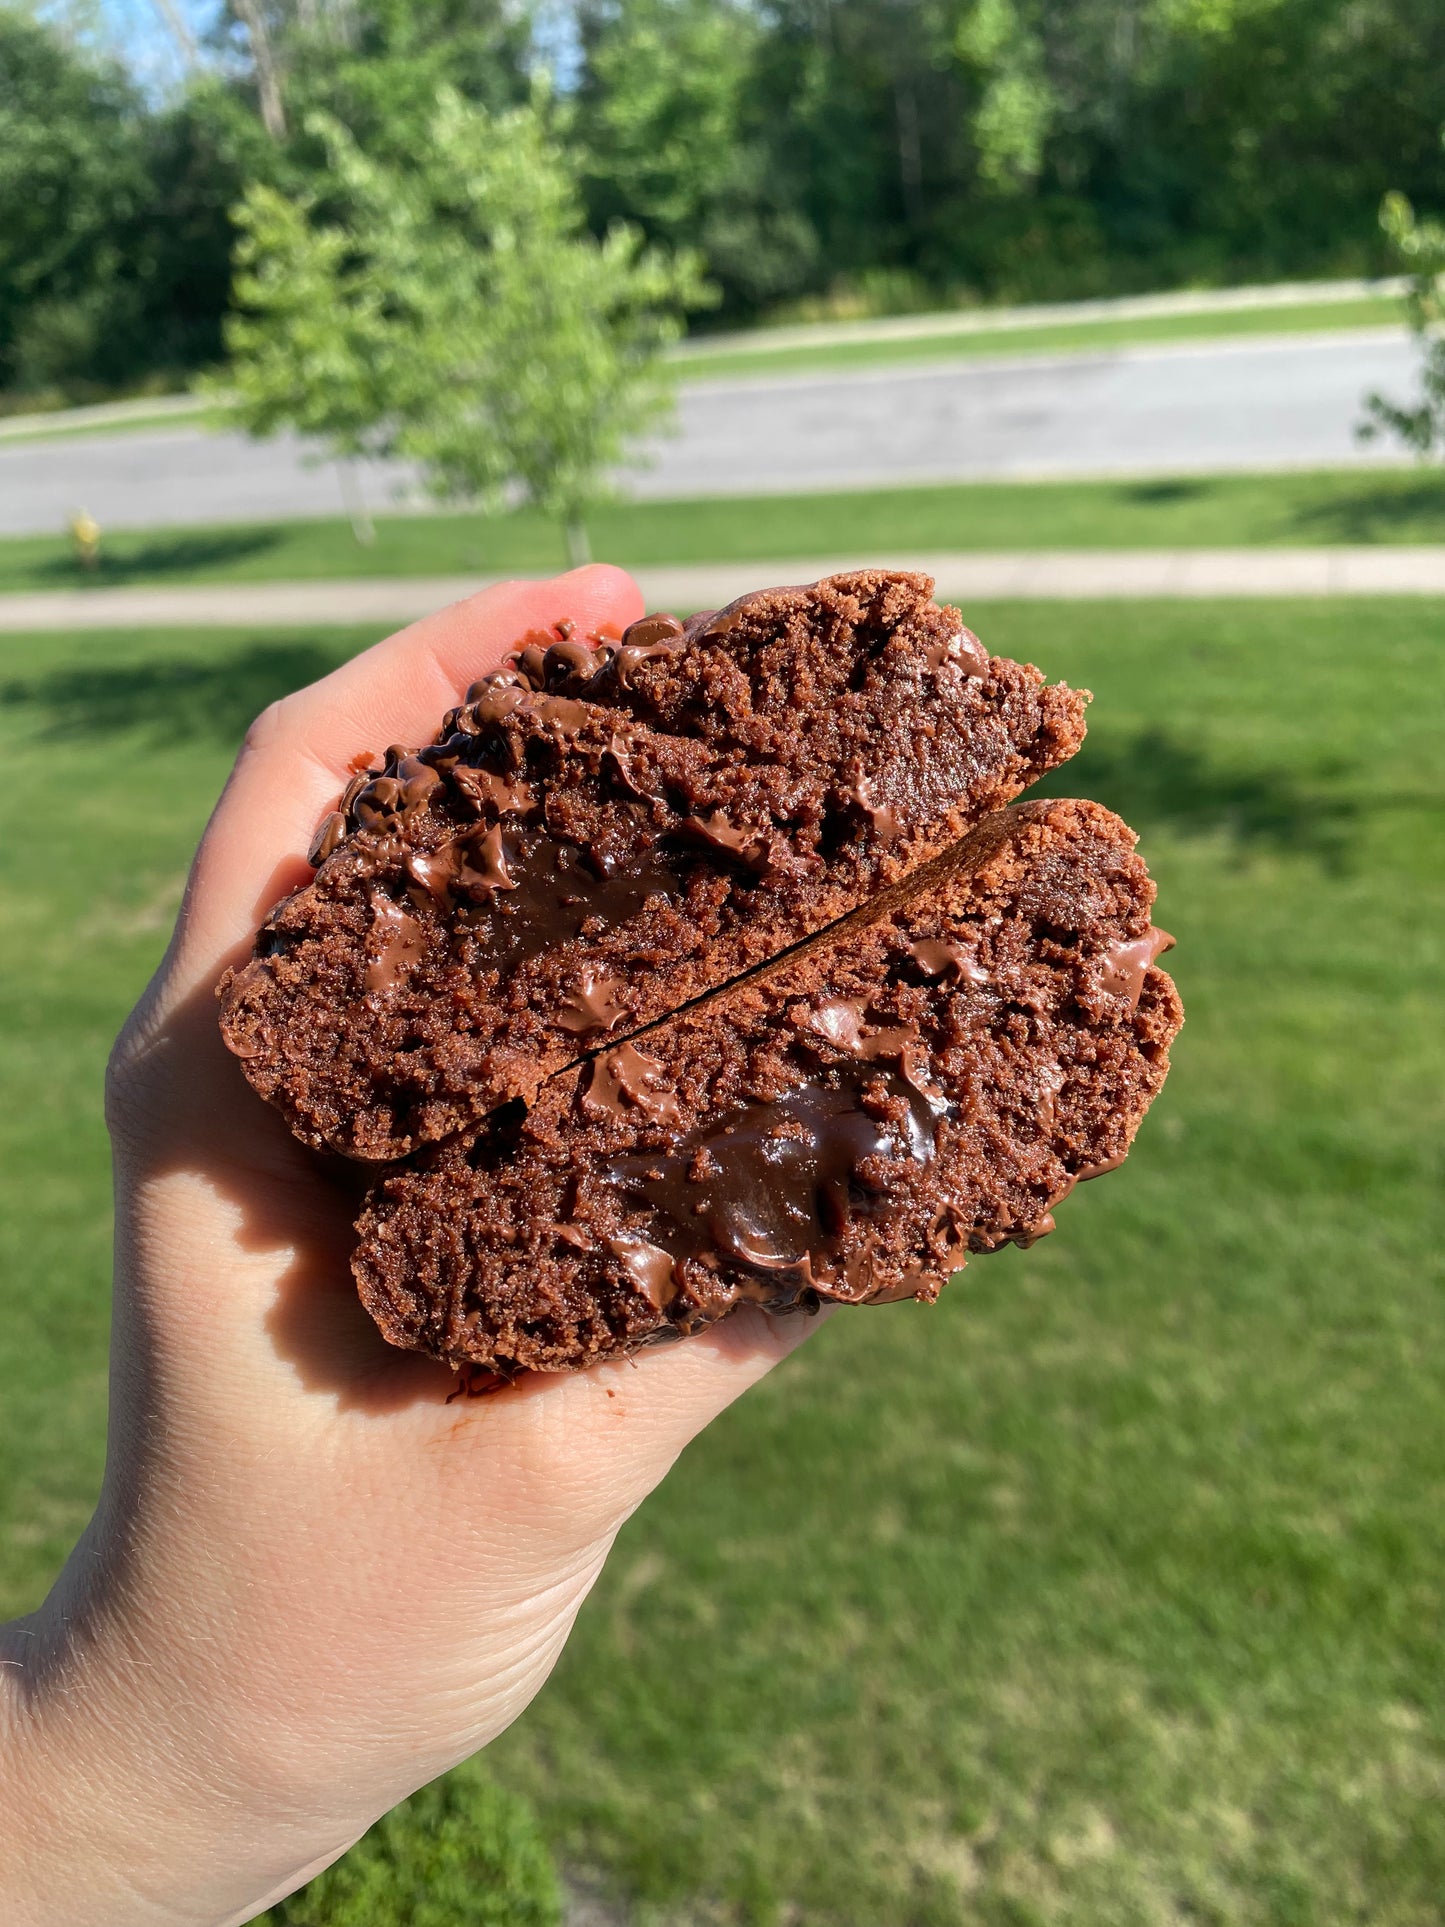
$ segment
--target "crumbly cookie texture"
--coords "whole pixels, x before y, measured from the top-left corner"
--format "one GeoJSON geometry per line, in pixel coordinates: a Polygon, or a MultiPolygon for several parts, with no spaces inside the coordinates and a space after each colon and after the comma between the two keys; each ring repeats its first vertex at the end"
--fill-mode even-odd
{"type": "Polygon", "coordinates": [[[363,1160],[396,1161],[428,1143],[470,1138],[500,1104],[533,1101],[551,1075],[767,961],[896,885],[1079,748],[1086,696],[986,651],[920,575],[866,569],[803,587],[761,591],[690,623],[650,616],[618,638],[576,636],[567,625],[524,639],[513,662],[474,686],[421,750],[395,745],[361,768],[316,836],[314,880],[267,916],[250,961],[222,982],[222,1034],[252,1083],[305,1143],[363,1160]]]}
{"type": "Polygon", "coordinates": [[[428,1151],[377,1184],[361,1220],[354,1269],[363,1302],[391,1343],[508,1377],[521,1369],[564,1370],[703,1329],[746,1301],[778,1311],[933,1296],[969,1253],[1034,1242],[1076,1184],[1117,1166],[1163,1081],[1182,1012],[1173,983],[1154,961],[1171,940],[1151,923],[1154,889],[1125,824],[1095,803],[1053,800],[1009,808],[866,910],[763,970],[545,1083],[532,1106],[500,1109],[480,1132],[428,1151]]]}

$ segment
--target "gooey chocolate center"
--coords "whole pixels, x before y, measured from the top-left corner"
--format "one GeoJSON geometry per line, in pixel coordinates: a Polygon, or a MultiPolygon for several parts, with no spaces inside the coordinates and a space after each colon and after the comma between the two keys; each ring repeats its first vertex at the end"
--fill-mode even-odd
{"type": "Polygon", "coordinates": [[[851,1221],[880,1212],[887,1197],[887,1175],[876,1166],[879,1159],[927,1162],[934,1156],[937,1104],[894,1068],[860,1063],[833,1068],[815,1081],[771,1102],[750,1104],[715,1126],[688,1136],[673,1151],[632,1154],[611,1161],[606,1174],[631,1203],[651,1208],[654,1246],[674,1260],[697,1259],[712,1267],[721,1261],[799,1284],[834,1272],[841,1242],[851,1221]]]}

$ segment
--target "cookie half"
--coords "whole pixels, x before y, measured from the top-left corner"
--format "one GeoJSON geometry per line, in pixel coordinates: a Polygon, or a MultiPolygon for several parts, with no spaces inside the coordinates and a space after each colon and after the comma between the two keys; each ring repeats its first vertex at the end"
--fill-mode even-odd
{"type": "Polygon", "coordinates": [[[773,957],[899,882],[1079,748],[1086,696],[984,650],[923,576],[866,569],[801,588],[761,591],[689,624],[649,617],[615,641],[540,633],[445,718],[434,742],[412,754],[399,744],[356,778],[317,834],[315,880],[268,915],[251,961],[222,982],[222,1033],[253,1084],[305,1143],[362,1159],[395,1160],[423,1144],[470,1134],[497,1105],[533,1098],[548,1077],[612,1037],[624,1037],[773,957]]]}
{"type": "Polygon", "coordinates": [[[933,1296],[968,1254],[1036,1240],[1075,1184],[1119,1164],[1164,1077],[1182,1012],[1172,981],[1153,961],[1170,940],[1150,923],[1154,889],[1125,824],[1094,803],[1050,800],[1007,809],[872,907],[750,977],[545,1083],[531,1108],[499,1112],[474,1139],[427,1153],[377,1186],[360,1221],[354,1269],[363,1303],[392,1344],[498,1372],[571,1369],[715,1323],[744,1301],[777,1310],[933,1296]]]}

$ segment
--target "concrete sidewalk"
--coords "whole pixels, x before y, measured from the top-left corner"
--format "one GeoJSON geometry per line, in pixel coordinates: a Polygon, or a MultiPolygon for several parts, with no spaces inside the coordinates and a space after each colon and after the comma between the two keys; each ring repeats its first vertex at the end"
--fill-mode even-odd
{"type": "MultiPolygon", "coordinates": [[[[956,601],[1433,595],[1445,596],[1445,547],[1380,546],[1365,548],[1032,551],[902,555],[643,567],[634,571],[648,607],[681,611],[720,606],[745,591],[780,581],[809,581],[871,561],[932,575],[941,595],[956,601]]],[[[397,625],[470,595],[499,577],[477,576],[123,588],[0,595],[0,632],[85,629],[397,625]]]]}

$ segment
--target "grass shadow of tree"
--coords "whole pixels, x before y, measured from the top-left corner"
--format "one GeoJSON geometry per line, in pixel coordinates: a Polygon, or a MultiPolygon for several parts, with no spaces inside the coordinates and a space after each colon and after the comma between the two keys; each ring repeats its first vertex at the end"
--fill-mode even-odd
{"type": "Polygon", "coordinates": [[[152,581],[170,576],[190,576],[267,553],[279,545],[284,531],[276,526],[247,529],[210,529],[136,541],[122,535],[111,538],[93,570],[82,569],[72,555],[62,553],[39,564],[37,572],[66,586],[109,587],[137,579],[152,581]]]}
{"type": "Polygon", "coordinates": [[[1120,492],[1122,499],[1132,504],[1145,505],[1180,502],[1200,499],[1208,490],[1209,484],[1205,479],[1159,478],[1121,485],[1120,492]]]}
{"type": "Polygon", "coordinates": [[[1360,545],[1400,540],[1402,522],[1418,525],[1410,533],[1419,541],[1445,541],[1445,475],[1435,473],[1406,486],[1395,476],[1383,477],[1374,482],[1362,482],[1359,487],[1332,500],[1297,508],[1291,518],[1296,528],[1326,541],[1360,545]]]}
{"type": "Polygon", "coordinates": [[[229,744],[238,742],[251,722],[269,703],[333,670],[350,653],[342,643],[327,645],[311,636],[261,641],[205,659],[188,654],[137,662],[61,669],[0,687],[0,702],[34,716],[45,739],[95,738],[128,733],[154,745],[176,736],[229,744]]]}
{"type": "Polygon", "coordinates": [[[1334,767],[1303,775],[1283,768],[1230,765],[1213,761],[1205,751],[1154,726],[1127,738],[1092,730],[1078,758],[1043,781],[1033,793],[1090,796],[1118,812],[1137,830],[1145,833],[1153,825],[1166,825],[1188,835],[1223,834],[1240,847],[1309,855],[1333,870],[1345,866],[1360,812],[1357,800],[1322,786],[1343,773],[1334,767]]]}

